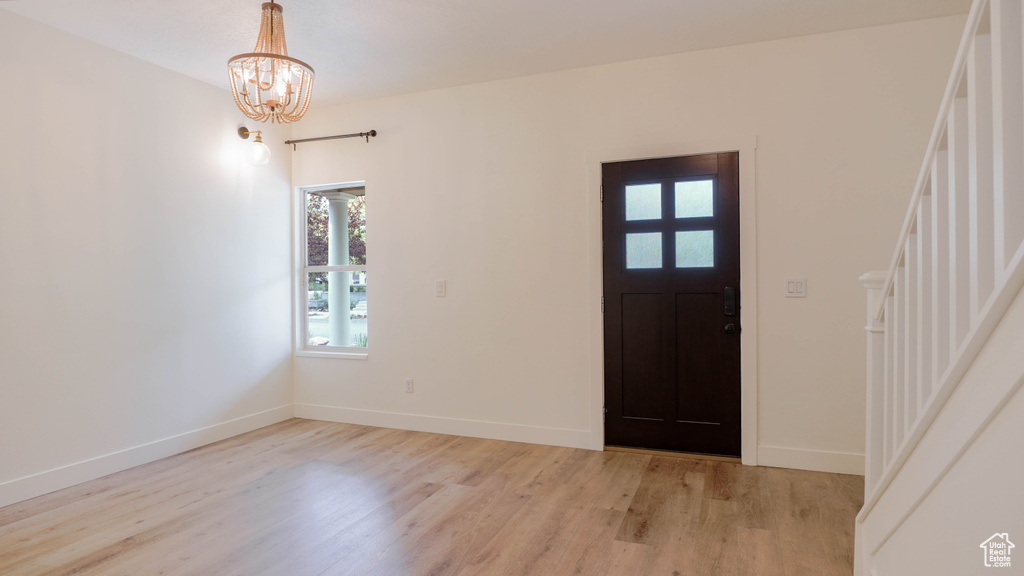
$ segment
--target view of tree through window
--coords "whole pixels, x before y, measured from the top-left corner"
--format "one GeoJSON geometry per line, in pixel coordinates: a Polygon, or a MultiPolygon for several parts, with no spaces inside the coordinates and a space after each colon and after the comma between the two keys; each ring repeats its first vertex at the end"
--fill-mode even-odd
{"type": "MultiPolygon", "coordinates": [[[[328,265],[328,252],[329,222],[328,201],[325,197],[310,193],[307,208],[307,235],[308,265],[328,265]]],[[[348,202],[349,258],[349,263],[353,265],[366,265],[365,228],[365,196],[359,196],[348,202]]]]}
{"type": "Polygon", "coordinates": [[[307,344],[313,346],[367,347],[366,312],[366,288],[365,199],[362,188],[311,192],[306,193],[307,291],[307,344]],[[347,242],[332,244],[332,238],[342,234],[347,235],[347,242]],[[337,312],[348,309],[348,314],[337,312]]]}

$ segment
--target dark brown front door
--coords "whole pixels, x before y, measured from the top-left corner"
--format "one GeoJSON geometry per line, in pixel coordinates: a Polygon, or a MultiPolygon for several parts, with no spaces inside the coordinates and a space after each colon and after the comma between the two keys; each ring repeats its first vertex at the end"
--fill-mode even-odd
{"type": "Polygon", "coordinates": [[[740,456],[739,195],[738,152],[603,164],[604,297],[606,445],[636,447],[732,456],[740,456]]]}

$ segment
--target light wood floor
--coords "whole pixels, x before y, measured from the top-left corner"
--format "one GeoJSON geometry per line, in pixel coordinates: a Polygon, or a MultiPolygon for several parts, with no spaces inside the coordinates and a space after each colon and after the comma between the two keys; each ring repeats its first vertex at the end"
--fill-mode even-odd
{"type": "Polygon", "coordinates": [[[854,518],[863,501],[861,477],[754,467],[730,463],[561,448],[311,421],[296,419],[18,504],[0,509],[0,575],[241,575],[302,576],[306,575],[469,576],[488,574],[551,575],[851,575],[854,518]]]}

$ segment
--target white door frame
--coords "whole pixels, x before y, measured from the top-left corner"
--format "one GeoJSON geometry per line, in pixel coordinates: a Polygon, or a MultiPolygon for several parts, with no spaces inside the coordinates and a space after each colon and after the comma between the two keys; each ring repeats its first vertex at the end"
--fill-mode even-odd
{"type": "Polygon", "coordinates": [[[590,448],[602,451],[604,446],[604,369],[603,315],[601,311],[601,299],[603,295],[602,233],[602,208],[600,199],[603,163],[735,151],[739,152],[740,188],[740,258],[741,280],[740,284],[741,366],[741,452],[743,465],[757,465],[757,288],[756,181],[755,176],[757,136],[727,138],[697,138],[692,141],[661,144],[641,144],[619,148],[587,151],[586,158],[588,205],[588,253],[590,320],[589,326],[590,422],[590,448]]]}

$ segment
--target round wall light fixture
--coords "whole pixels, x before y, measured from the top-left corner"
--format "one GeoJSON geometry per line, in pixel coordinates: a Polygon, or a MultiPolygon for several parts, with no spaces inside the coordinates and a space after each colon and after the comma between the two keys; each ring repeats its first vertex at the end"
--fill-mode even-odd
{"type": "Polygon", "coordinates": [[[243,139],[248,139],[251,134],[256,135],[250,145],[246,146],[244,154],[246,161],[255,166],[262,166],[268,164],[271,157],[271,153],[269,147],[263,143],[260,130],[250,131],[246,127],[242,126],[238,128],[238,136],[243,139]]]}

